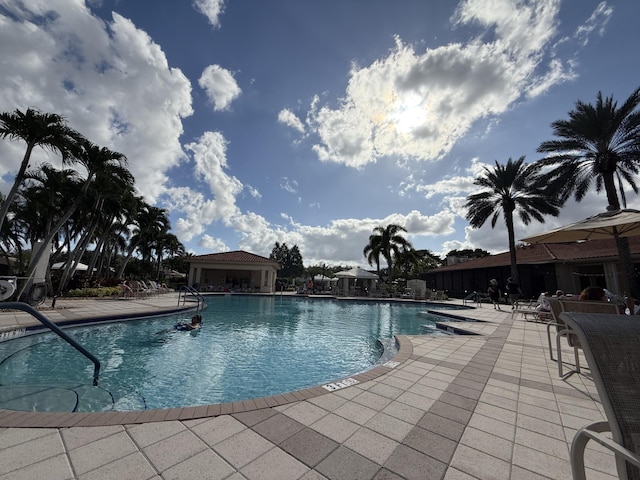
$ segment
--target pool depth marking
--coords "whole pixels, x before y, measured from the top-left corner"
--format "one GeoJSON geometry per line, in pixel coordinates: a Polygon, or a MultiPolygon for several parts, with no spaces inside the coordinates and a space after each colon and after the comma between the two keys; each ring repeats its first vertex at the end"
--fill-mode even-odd
{"type": "Polygon", "coordinates": [[[354,385],[359,383],[359,381],[350,377],[343,380],[323,385],[322,387],[329,391],[334,391],[354,385]]]}

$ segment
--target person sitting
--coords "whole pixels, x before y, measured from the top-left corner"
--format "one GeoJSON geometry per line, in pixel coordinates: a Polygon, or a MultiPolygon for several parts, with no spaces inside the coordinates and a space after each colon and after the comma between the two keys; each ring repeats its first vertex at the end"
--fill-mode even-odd
{"type": "Polygon", "coordinates": [[[589,286],[582,290],[577,300],[584,301],[598,301],[609,302],[605,292],[601,287],[593,286],[589,286]]]}
{"type": "Polygon", "coordinates": [[[550,312],[551,310],[551,305],[549,301],[549,297],[551,296],[551,292],[543,292],[538,299],[538,304],[535,309],[539,312],[550,312]]]}
{"type": "Polygon", "coordinates": [[[202,323],[202,319],[201,315],[194,315],[191,320],[191,323],[182,322],[178,322],[174,327],[175,329],[180,330],[195,330],[201,328],[202,323]]]}

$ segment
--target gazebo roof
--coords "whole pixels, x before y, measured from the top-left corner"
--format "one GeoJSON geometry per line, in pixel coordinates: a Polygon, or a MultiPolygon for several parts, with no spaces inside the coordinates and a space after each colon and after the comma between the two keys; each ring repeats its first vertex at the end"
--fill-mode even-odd
{"type": "Polygon", "coordinates": [[[278,269],[279,267],[278,263],[272,259],[244,251],[240,250],[236,251],[217,253],[194,256],[189,259],[189,263],[198,262],[214,263],[227,264],[231,263],[252,264],[267,264],[276,265],[278,269]]]}

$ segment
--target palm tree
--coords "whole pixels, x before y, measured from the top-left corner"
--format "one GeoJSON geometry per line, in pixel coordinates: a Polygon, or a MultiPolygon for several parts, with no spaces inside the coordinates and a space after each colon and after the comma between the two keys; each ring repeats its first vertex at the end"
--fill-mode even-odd
{"type": "MultiPolygon", "coordinates": [[[[538,148],[538,152],[550,154],[539,162],[543,165],[554,167],[549,174],[549,179],[562,200],[566,200],[573,194],[576,201],[581,201],[594,183],[598,194],[604,188],[608,203],[607,210],[619,210],[622,204],[626,208],[626,196],[622,185],[626,183],[636,195],[638,191],[635,176],[639,173],[640,161],[640,113],[638,109],[640,102],[640,87],[619,107],[612,97],[603,98],[602,93],[598,92],[595,105],[577,101],[567,120],[558,120],[552,123],[553,132],[559,139],[543,142],[538,148]]],[[[618,250],[626,272],[626,279],[632,295],[637,298],[640,294],[633,266],[630,257],[628,238],[617,238],[618,250]]]]}
{"type": "Polygon", "coordinates": [[[144,261],[151,257],[151,251],[157,237],[167,232],[170,228],[170,223],[166,210],[147,204],[140,198],[140,207],[134,220],[136,226],[130,239],[125,258],[124,258],[117,275],[120,279],[124,274],[124,271],[133,254],[136,249],[140,249],[144,261]]]}
{"type": "Polygon", "coordinates": [[[543,215],[558,216],[561,203],[559,198],[548,194],[546,186],[540,173],[542,167],[539,163],[525,164],[523,155],[516,162],[509,158],[506,166],[495,161],[495,168],[484,167],[484,174],[473,182],[485,190],[468,196],[465,206],[468,210],[466,218],[474,228],[480,228],[491,216],[491,225],[494,229],[501,212],[507,228],[511,268],[511,277],[518,283],[518,278],[514,226],[514,215],[517,211],[519,217],[524,224],[528,226],[532,219],[544,223],[543,215]]]}
{"type": "MultiPolygon", "coordinates": [[[[42,240],[44,245],[49,246],[54,237],[63,228],[85,199],[88,189],[93,183],[97,175],[101,172],[121,165],[126,162],[126,158],[123,154],[112,151],[104,147],[99,147],[85,139],[81,139],[76,145],[74,152],[74,158],[86,168],[87,175],[83,182],[79,192],[76,194],[73,202],[47,235],[42,240]]],[[[41,248],[30,261],[29,268],[26,276],[30,279],[33,275],[40,259],[44,253],[45,248],[41,248]]],[[[19,293],[20,296],[30,284],[26,281],[19,293]]]]}
{"type": "Polygon", "coordinates": [[[363,254],[367,259],[369,266],[376,262],[377,272],[380,276],[380,257],[384,258],[387,264],[389,277],[391,280],[393,273],[393,258],[399,254],[402,250],[408,250],[413,248],[410,242],[403,237],[399,232],[408,232],[405,228],[399,225],[394,224],[390,224],[385,227],[379,226],[375,227],[372,234],[369,238],[369,243],[363,248],[363,254]]]}
{"type": "Polygon", "coordinates": [[[41,113],[34,109],[29,108],[24,113],[20,111],[0,113],[0,138],[19,139],[26,143],[26,150],[12,187],[0,208],[0,230],[10,207],[24,179],[29,163],[33,149],[38,146],[61,154],[63,163],[66,164],[72,158],[71,151],[75,145],[82,137],[79,133],[67,126],[65,119],[60,115],[49,113],[41,113]]]}

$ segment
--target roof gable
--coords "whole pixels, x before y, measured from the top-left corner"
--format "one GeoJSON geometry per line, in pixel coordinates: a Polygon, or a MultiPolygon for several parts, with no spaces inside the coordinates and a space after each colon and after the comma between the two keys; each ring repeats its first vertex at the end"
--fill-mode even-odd
{"type": "Polygon", "coordinates": [[[276,261],[268,258],[244,251],[240,250],[236,251],[217,253],[194,256],[189,259],[190,263],[198,262],[217,263],[241,263],[245,264],[249,263],[256,264],[267,264],[278,265],[276,261]]]}

